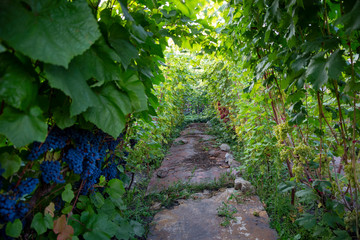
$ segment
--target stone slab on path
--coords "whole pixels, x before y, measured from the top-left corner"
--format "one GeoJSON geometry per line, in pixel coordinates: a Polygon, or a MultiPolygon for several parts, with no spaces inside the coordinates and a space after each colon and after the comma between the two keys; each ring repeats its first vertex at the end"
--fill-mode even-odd
{"type": "Polygon", "coordinates": [[[220,178],[221,173],[226,173],[229,166],[225,161],[226,152],[222,151],[218,148],[212,146],[216,143],[212,140],[216,137],[205,134],[206,124],[198,123],[194,123],[189,125],[186,129],[181,132],[181,136],[175,140],[168,153],[164,159],[161,166],[153,175],[148,186],[147,193],[159,192],[178,182],[186,183],[187,182],[192,184],[208,182],[220,178]],[[212,156],[210,156],[209,151],[211,150],[217,153],[212,156]]]}
{"type": "MultiPolygon", "coordinates": [[[[257,196],[246,196],[250,193],[244,193],[233,188],[225,188],[220,191],[212,191],[204,190],[206,193],[199,193],[193,194],[192,199],[186,200],[182,199],[178,200],[179,204],[171,209],[166,209],[162,210],[156,214],[150,226],[150,232],[147,239],[152,240],[214,240],[212,239],[229,240],[235,239],[242,240],[270,240],[277,239],[277,235],[275,231],[269,227],[269,218],[261,202],[257,196]],[[228,204],[232,209],[236,209],[229,226],[223,227],[220,223],[225,219],[219,216],[218,209],[224,203],[228,204]]],[[[214,137],[206,134],[205,135],[206,125],[197,123],[189,125],[174,142],[167,155],[163,161],[161,166],[153,175],[148,186],[147,193],[159,192],[178,182],[186,182],[191,184],[204,183],[209,183],[222,174],[226,174],[230,169],[230,165],[225,162],[227,151],[223,151],[215,144],[214,137]]],[[[233,160],[232,163],[239,163],[233,160]]]]}
{"type": "Polygon", "coordinates": [[[163,210],[155,215],[147,240],[236,240],[270,240],[277,239],[277,235],[275,230],[269,228],[269,218],[260,201],[257,196],[244,197],[240,204],[230,197],[238,192],[232,188],[230,188],[211,197],[206,199],[192,200],[184,200],[180,205],[176,206],[172,209],[163,210]],[[218,209],[225,202],[238,210],[233,216],[235,219],[230,221],[230,225],[225,227],[221,226],[221,223],[224,219],[218,215],[218,209]]]}

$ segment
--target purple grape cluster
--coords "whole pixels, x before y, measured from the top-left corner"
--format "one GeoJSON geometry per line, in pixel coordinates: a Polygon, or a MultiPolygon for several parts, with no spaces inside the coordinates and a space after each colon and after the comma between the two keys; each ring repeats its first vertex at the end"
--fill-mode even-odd
{"type": "Polygon", "coordinates": [[[25,195],[33,192],[37,186],[39,182],[39,180],[35,178],[28,178],[20,182],[19,186],[18,186],[5,194],[0,194],[0,223],[5,223],[10,221],[12,222],[16,219],[24,217],[29,210],[26,204],[18,200],[25,195]]]}
{"type": "Polygon", "coordinates": [[[84,180],[84,184],[82,189],[81,190],[81,194],[84,195],[88,194],[89,191],[93,191],[94,189],[94,185],[98,183],[100,177],[102,172],[101,171],[99,168],[95,168],[92,175],[88,177],[88,178],[84,180]]]}
{"type": "Polygon", "coordinates": [[[0,194],[0,223],[5,223],[11,221],[12,223],[15,219],[22,218],[26,215],[25,214],[30,210],[26,207],[28,206],[22,202],[17,202],[18,199],[15,197],[10,195],[0,194]]]}
{"type": "Polygon", "coordinates": [[[63,177],[60,172],[61,172],[61,166],[59,161],[44,161],[40,164],[40,168],[42,172],[42,178],[45,183],[49,183],[53,181],[53,182],[58,183],[64,183],[65,181],[63,177]]]}
{"type": "Polygon", "coordinates": [[[39,180],[36,178],[28,178],[24,180],[19,184],[19,185],[14,191],[16,195],[16,196],[21,197],[27,194],[29,194],[33,192],[39,183],[39,180]]]}
{"type": "MultiPolygon", "coordinates": [[[[119,144],[123,139],[123,133],[116,139],[99,130],[92,131],[80,129],[73,127],[63,130],[60,129],[55,126],[51,130],[44,143],[34,143],[31,152],[28,157],[31,161],[40,158],[41,155],[48,151],[60,149],[62,150],[62,162],[66,162],[71,170],[76,174],[80,175],[85,184],[82,190],[82,194],[86,194],[93,189],[93,185],[97,183],[101,174],[105,175],[106,179],[111,179],[119,177],[117,166],[120,164],[125,166],[126,161],[114,157],[114,152],[119,144]],[[107,166],[104,168],[104,163],[107,166]],[[109,156],[107,160],[107,155],[109,156]]],[[[53,182],[58,183],[64,183],[63,177],[60,173],[61,169],[61,161],[43,161],[40,166],[42,173],[42,178],[45,183],[49,183],[53,182]]],[[[128,152],[124,152],[124,156],[128,156],[128,152]]]]}
{"type": "Polygon", "coordinates": [[[110,180],[118,177],[118,173],[117,164],[116,165],[113,161],[113,163],[107,164],[109,165],[105,167],[102,172],[102,175],[105,176],[106,180],[110,180]]]}
{"type": "Polygon", "coordinates": [[[29,155],[28,154],[28,159],[32,161],[39,159],[40,156],[44,153],[50,150],[63,149],[66,145],[68,138],[67,134],[63,131],[57,127],[55,125],[50,131],[44,143],[36,142],[34,143],[31,151],[29,155]]]}
{"type": "Polygon", "coordinates": [[[84,155],[82,150],[78,148],[71,148],[73,149],[69,149],[67,153],[65,153],[63,160],[68,164],[70,169],[74,171],[73,172],[77,174],[81,174],[83,170],[83,167],[84,155]]]}

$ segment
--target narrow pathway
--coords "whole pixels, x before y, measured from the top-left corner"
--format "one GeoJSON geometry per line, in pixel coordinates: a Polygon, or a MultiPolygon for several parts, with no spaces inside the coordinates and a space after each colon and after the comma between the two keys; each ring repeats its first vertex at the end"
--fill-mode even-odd
{"type": "MultiPolygon", "coordinates": [[[[241,178],[236,178],[233,188],[224,188],[213,192],[205,190],[201,193],[194,194],[191,199],[177,201],[181,204],[170,209],[164,209],[156,214],[152,223],[148,239],[153,240],[210,240],[215,239],[228,240],[237,239],[270,240],[278,238],[276,232],[269,227],[269,218],[258,197],[253,194],[253,187],[246,181],[241,178]]],[[[200,123],[195,123],[189,125],[174,142],[163,162],[161,167],[153,174],[147,192],[159,192],[178,182],[194,184],[207,183],[219,179],[222,174],[239,174],[234,168],[240,164],[234,161],[228,146],[224,144],[218,147],[215,141],[215,137],[205,134],[206,124],[200,123]]]]}

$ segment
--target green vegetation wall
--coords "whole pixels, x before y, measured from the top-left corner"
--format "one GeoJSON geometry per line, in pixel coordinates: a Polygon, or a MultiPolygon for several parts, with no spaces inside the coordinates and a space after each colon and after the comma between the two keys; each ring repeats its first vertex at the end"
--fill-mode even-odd
{"type": "MultiPolygon", "coordinates": [[[[173,98],[166,95],[172,80],[166,82],[161,67],[165,65],[164,52],[170,37],[178,44],[197,44],[198,40],[193,38],[194,33],[205,30],[199,23],[194,24],[196,13],[202,9],[204,1],[184,4],[180,1],[118,1],[78,0],[74,1],[50,0],[31,1],[27,0],[0,1],[0,164],[1,173],[0,208],[0,238],[20,237],[24,239],[43,237],[47,239],[76,239],[81,236],[87,239],[127,239],[142,235],[145,229],[137,222],[126,219],[123,213],[126,207],[122,199],[128,179],[125,173],[130,151],[139,140],[139,126],[148,130],[146,134],[155,134],[155,144],[162,143],[172,127],[181,121],[182,95],[173,94],[173,98]]],[[[129,167],[139,169],[138,164],[145,164],[147,159],[135,159],[129,167]]],[[[146,136],[139,146],[143,146],[146,136]]],[[[148,154],[138,150],[142,155],[148,154]]]]}
{"type": "Polygon", "coordinates": [[[360,64],[359,60],[360,48],[360,28],[359,21],[360,1],[293,1],[289,0],[259,1],[231,1],[223,14],[225,24],[219,28],[219,46],[213,60],[213,67],[203,76],[209,87],[209,95],[220,118],[236,131],[241,142],[245,144],[245,164],[250,175],[273,174],[276,167],[282,181],[277,191],[290,194],[289,201],[298,208],[307,210],[301,212],[296,222],[313,233],[314,238],[341,239],[359,238],[359,139],[360,114],[359,101],[360,64]],[[283,172],[285,167],[287,176],[283,172]]]}

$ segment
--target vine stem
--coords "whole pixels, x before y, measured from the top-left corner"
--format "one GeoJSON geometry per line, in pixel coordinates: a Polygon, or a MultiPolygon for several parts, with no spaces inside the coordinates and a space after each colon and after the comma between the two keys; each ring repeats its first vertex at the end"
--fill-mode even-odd
{"type": "Polygon", "coordinates": [[[317,97],[319,113],[319,127],[321,132],[320,135],[320,147],[319,152],[320,150],[319,168],[319,178],[321,179],[322,161],[322,147],[323,143],[322,128],[322,103],[320,95],[320,91],[317,91],[317,97]]]}
{"type": "MultiPolygon", "coordinates": [[[[353,130],[352,137],[352,168],[354,176],[355,199],[356,225],[356,231],[357,239],[360,239],[359,227],[358,210],[358,186],[357,188],[358,182],[357,178],[356,165],[356,154],[355,150],[356,136],[356,91],[354,91],[353,102],[353,117],[352,126],[353,130]]],[[[355,76],[354,67],[353,54],[351,46],[351,42],[349,38],[348,40],[349,49],[350,53],[351,69],[351,81],[355,83],[355,76]]]]}
{"type": "MultiPolygon", "coordinates": [[[[333,82],[335,92],[336,100],[337,98],[337,103],[339,114],[340,126],[341,134],[343,142],[344,149],[344,153],[342,157],[342,161],[346,163],[344,164],[347,164],[347,153],[346,138],[344,128],[344,122],[341,107],[339,94],[338,89],[338,85],[335,79],[333,82]]],[[[339,168],[339,171],[341,171],[341,168],[339,168]]]]}
{"type": "Polygon", "coordinates": [[[82,180],[80,186],[75,200],[72,208],[71,213],[73,211],[77,202],[81,191],[86,181],[86,179],[84,183],[84,180],[82,180]]]}

